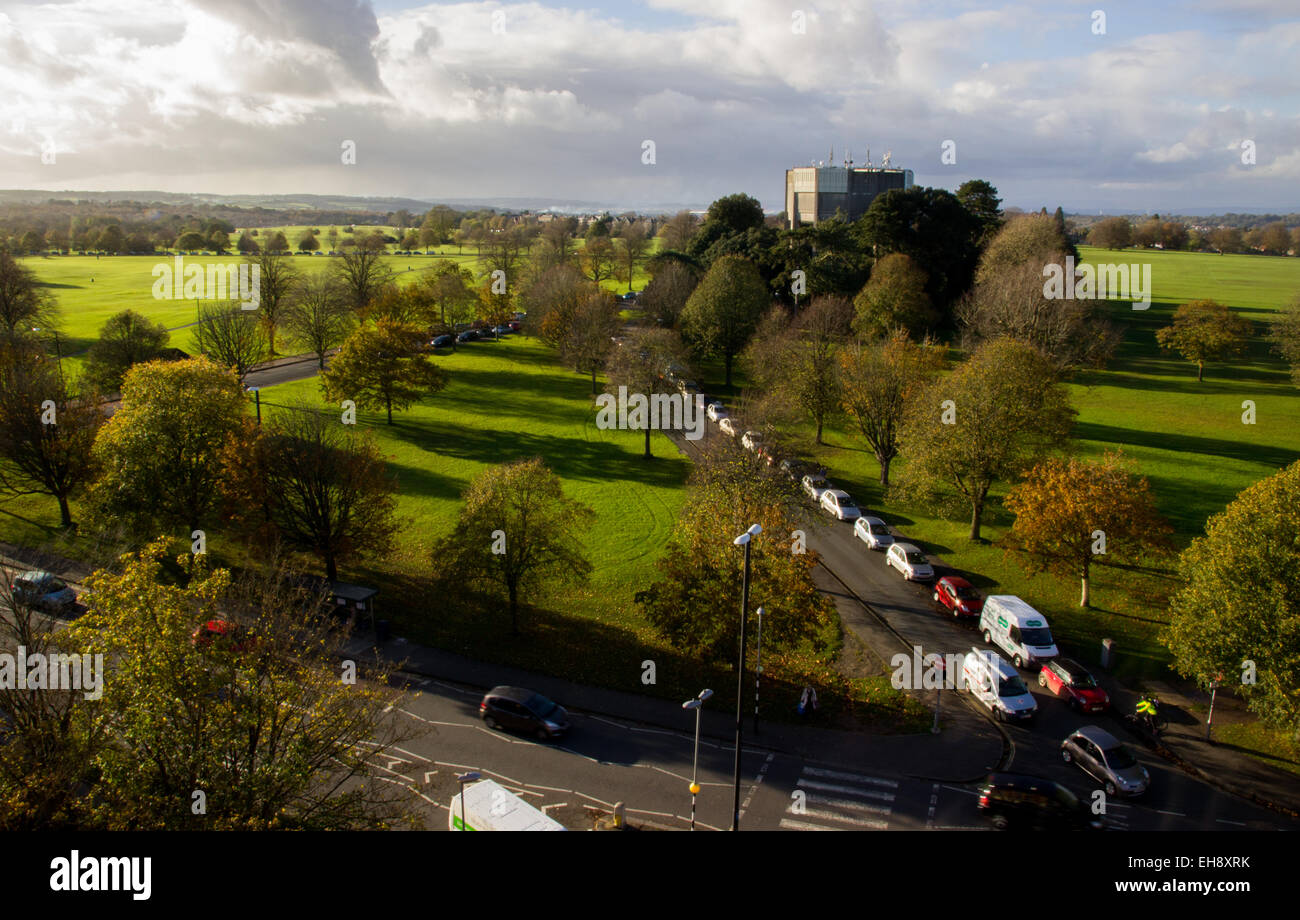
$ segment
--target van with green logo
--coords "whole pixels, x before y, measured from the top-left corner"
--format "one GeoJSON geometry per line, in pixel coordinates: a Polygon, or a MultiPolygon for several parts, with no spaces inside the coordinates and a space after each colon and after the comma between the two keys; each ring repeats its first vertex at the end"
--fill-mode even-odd
{"type": "Polygon", "coordinates": [[[1046,618],[1016,595],[994,595],[986,598],[979,623],[985,642],[999,647],[1005,651],[1017,668],[1037,668],[1045,661],[1057,657],[1059,653],[1046,618]]]}

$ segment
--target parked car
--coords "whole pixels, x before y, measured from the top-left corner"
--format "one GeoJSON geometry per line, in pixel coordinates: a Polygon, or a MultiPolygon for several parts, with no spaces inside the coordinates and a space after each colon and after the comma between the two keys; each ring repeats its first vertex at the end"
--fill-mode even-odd
{"type": "Polygon", "coordinates": [[[480,704],[480,714],[487,726],[494,730],[507,730],[533,734],[545,741],[556,738],[567,732],[570,726],[565,710],[557,704],[535,691],[516,687],[502,685],[493,688],[484,696],[480,704]]]}
{"type": "Polygon", "coordinates": [[[454,337],[450,334],[444,334],[435,337],[431,342],[431,346],[435,348],[442,347],[450,347],[454,341],[454,337]]]}
{"type": "Polygon", "coordinates": [[[817,474],[808,474],[803,476],[802,481],[802,487],[805,493],[809,495],[813,500],[820,503],[822,494],[827,490],[831,488],[831,484],[822,476],[817,474]]]}
{"type": "Polygon", "coordinates": [[[508,335],[513,331],[508,324],[500,324],[492,328],[493,333],[498,337],[508,335]]]}
{"type": "Polygon", "coordinates": [[[762,433],[752,430],[748,430],[744,432],[741,441],[742,447],[752,451],[758,449],[762,442],[762,433]]]}
{"type": "Polygon", "coordinates": [[[914,544],[894,542],[888,549],[886,553],[886,564],[897,569],[908,581],[928,581],[934,578],[935,574],[927,556],[914,544]]]}
{"type": "Polygon", "coordinates": [[[729,414],[722,403],[714,401],[708,404],[706,411],[708,418],[714,422],[718,422],[729,417],[729,414]]]}
{"type": "Polygon", "coordinates": [[[1150,784],[1150,774],[1136,759],[1128,748],[1113,736],[1098,726],[1086,725],[1075,731],[1062,742],[1061,753],[1065,763],[1073,763],[1101,783],[1108,796],[1121,795],[1134,796],[1146,793],[1150,784]]]}
{"type": "Polygon", "coordinates": [[[987,777],[979,795],[978,806],[981,813],[998,829],[1074,830],[1090,829],[1099,830],[1104,828],[1104,823],[1066,787],[1046,779],[1021,774],[993,773],[987,777]]]}
{"type": "Polygon", "coordinates": [[[465,344],[479,339],[479,333],[475,330],[471,329],[460,333],[456,338],[456,342],[460,344],[465,344]]]}
{"type": "Polygon", "coordinates": [[[1052,693],[1065,699],[1070,706],[1081,712],[1097,713],[1104,712],[1110,707],[1109,697],[1086,668],[1072,659],[1058,658],[1046,662],[1039,672],[1038,683],[1052,693]]]}
{"type": "Polygon", "coordinates": [[[826,489],[821,493],[820,504],[823,509],[841,521],[853,521],[861,518],[861,513],[854,501],[846,491],[835,489],[826,489]]]}
{"type": "Polygon", "coordinates": [[[936,582],[933,600],[956,617],[977,617],[983,609],[983,597],[969,581],[959,576],[945,576],[936,582]]]}
{"type": "Polygon", "coordinates": [[[965,656],[962,669],[962,681],[967,691],[991,712],[998,721],[1026,722],[1037,716],[1037,703],[1015,669],[993,651],[974,648],[965,656]]]}
{"type": "Polygon", "coordinates": [[[230,621],[219,619],[211,619],[200,625],[192,632],[192,644],[198,648],[208,648],[215,644],[219,646],[228,646],[238,652],[246,652],[255,647],[255,641],[241,625],[230,621]]]}
{"type": "Polygon", "coordinates": [[[737,433],[737,429],[735,425],[734,420],[729,417],[722,419],[719,423],[719,429],[725,434],[731,437],[735,437],[737,433]]]}
{"type": "Polygon", "coordinates": [[[854,534],[873,550],[886,549],[895,542],[886,524],[882,519],[872,516],[860,516],[854,524],[854,534]]]}
{"type": "Polygon", "coordinates": [[[14,601],[25,604],[29,607],[47,612],[61,614],[70,611],[76,604],[77,593],[62,579],[53,573],[36,570],[17,575],[11,584],[11,590],[14,601]]]}
{"type": "Polygon", "coordinates": [[[512,332],[519,332],[523,326],[519,320],[513,320],[505,324],[512,332]]]}
{"type": "Polygon", "coordinates": [[[796,482],[801,481],[803,475],[808,471],[807,464],[800,460],[793,458],[785,458],[779,462],[779,469],[796,482]]]}

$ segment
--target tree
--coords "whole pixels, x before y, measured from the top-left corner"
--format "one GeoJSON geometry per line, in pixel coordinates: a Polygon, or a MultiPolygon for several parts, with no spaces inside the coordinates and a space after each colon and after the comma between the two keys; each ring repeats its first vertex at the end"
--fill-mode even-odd
{"type": "Polygon", "coordinates": [[[222,490],[233,517],[262,540],[282,540],[290,546],[312,553],[324,562],[327,579],[337,580],[339,563],[390,551],[395,531],[396,480],[388,474],[384,458],[370,437],[302,403],[275,411],[264,426],[251,428],[244,438],[230,440],[224,453],[227,474],[222,490]]]}
{"type": "Polygon", "coordinates": [[[237,243],[237,251],[242,254],[247,255],[252,255],[261,251],[261,248],[256,240],[250,235],[248,231],[244,231],[239,235],[237,243]]]}
{"type": "Polygon", "coordinates": [[[235,373],[202,357],[178,362],[151,362],[134,366],[127,373],[122,387],[121,406],[99,432],[94,445],[94,457],[102,472],[89,491],[93,515],[104,522],[120,518],[134,533],[159,532],[158,528],[184,526],[186,537],[212,519],[222,475],[221,452],[226,440],[238,431],[248,408],[235,373]]]}
{"type": "Polygon", "coordinates": [[[1268,223],[1261,230],[1261,243],[1266,252],[1273,255],[1286,255],[1291,246],[1291,237],[1284,222],[1279,221],[1268,223]]]}
{"type": "Polygon", "coordinates": [[[207,245],[213,252],[219,255],[224,255],[229,247],[229,236],[226,231],[219,229],[215,229],[209,235],[207,239],[207,245]]]}
{"type": "Polygon", "coordinates": [[[1253,328],[1249,320],[1232,315],[1227,306],[1212,300],[1196,300],[1179,306],[1175,312],[1173,325],[1156,330],[1156,338],[1161,347],[1170,351],[1177,351],[1184,359],[1197,363],[1197,382],[1202,381],[1205,361],[1220,360],[1243,353],[1253,328]]]}
{"type": "Polygon", "coordinates": [[[94,750],[88,799],[95,825],[104,829],[309,830],[388,829],[404,817],[393,793],[373,775],[368,762],[406,740],[387,715],[404,697],[385,686],[386,674],[361,673],[372,680],[339,681],[338,664],[348,636],[319,613],[323,598],[318,592],[292,587],[292,573],[279,566],[265,576],[233,579],[229,571],[209,568],[206,554],[181,553],[165,540],[125,557],[122,572],[98,571],[88,580],[87,613],[68,629],[69,641],[83,654],[100,655],[113,665],[100,698],[89,710],[101,737],[109,739],[94,750]],[[213,619],[232,624],[229,635],[196,642],[194,631],[213,619]],[[205,792],[204,809],[192,809],[196,791],[205,792]]]}
{"type": "Polygon", "coordinates": [[[542,273],[523,292],[521,298],[526,314],[527,328],[549,345],[558,349],[562,346],[568,330],[572,328],[574,315],[579,306],[589,297],[599,293],[600,289],[589,281],[573,266],[565,264],[556,266],[542,273]]]}
{"type": "Polygon", "coordinates": [[[208,248],[209,243],[207,238],[202,234],[196,231],[189,231],[181,234],[176,240],[175,247],[179,250],[190,252],[204,250],[208,248]]]}
{"type": "Polygon", "coordinates": [[[614,276],[617,253],[608,235],[598,235],[587,239],[581,254],[581,263],[587,277],[595,284],[614,276]]]}
{"type": "Polygon", "coordinates": [[[877,261],[867,282],[853,302],[855,313],[854,327],[858,334],[870,340],[877,339],[900,327],[911,335],[920,335],[936,321],[936,313],[925,290],[927,279],[925,274],[908,255],[893,252],[877,261]]]}
{"type": "Polygon", "coordinates": [[[194,331],[194,341],[199,350],[220,365],[231,368],[242,383],[249,372],[267,356],[265,328],[253,311],[245,310],[237,301],[220,301],[199,305],[199,318],[194,331]]]}
{"type": "Polygon", "coordinates": [[[312,252],[320,250],[320,246],[314,234],[307,230],[300,235],[297,242],[297,247],[300,252],[312,252]]]}
{"type": "Polygon", "coordinates": [[[99,338],[89,347],[84,374],[92,385],[102,393],[116,393],[120,388],[125,374],[134,364],[157,359],[170,340],[169,332],[161,322],[155,322],[134,311],[125,310],[110,318],[100,329],[99,338]]]}
{"type": "Polygon", "coordinates": [[[1002,225],[1001,201],[995,187],[985,180],[972,179],[965,182],[957,189],[955,196],[968,213],[979,223],[980,229],[978,242],[981,248],[998,232],[1002,225]]]}
{"type": "Polygon", "coordinates": [[[690,493],[658,564],[656,581],[634,596],[650,625],[678,651],[715,665],[736,661],[744,551],[732,544],[735,537],[757,522],[763,530],[750,544],[751,566],[750,613],[763,606],[763,652],[791,649],[806,642],[816,650],[825,647],[824,636],[835,624],[834,606],[829,597],[820,593],[812,577],[818,559],[816,552],[792,553],[790,549],[800,523],[788,483],[781,483],[779,474],[742,449],[735,439],[719,438],[704,447],[692,474],[690,493]]]}
{"type": "Polygon", "coordinates": [[[300,277],[288,296],[284,317],[284,324],[290,336],[309,347],[317,356],[318,366],[322,371],[325,367],[325,355],[331,349],[341,344],[347,337],[355,321],[348,292],[338,277],[326,274],[300,277]]]}
{"type": "Polygon", "coordinates": [[[1016,516],[1012,527],[1004,539],[1008,549],[1024,560],[1030,573],[1046,570],[1061,577],[1081,579],[1080,607],[1089,607],[1089,576],[1092,565],[1114,565],[1116,559],[1128,561],[1167,551],[1170,527],[1156,511],[1147,480],[1130,474],[1118,453],[1107,453],[1099,463],[1073,458],[1045,458],[1026,473],[1022,481],[1009,490],[1003,504],[1016,516]]]}
{"type": "Polygon", "coordinates": [[[381,320],[373,326],[361,326],[345,341],[329,367],[320,375],[326,399],[336,402],[348,398],[364,409],[385,409],[388,423],[392,425],[392,408],[405,409],[412,403],[442,390],[446,384],[446,375],[432,360],[425,349],[425,334],[418,327],[381,320]]]}
{"type": "Polygon", "coordinates": [[[1211,231],[1209,235],[1209,242],[1220,254],[1227,253],[1239,253],[1244,249],[1243,235],[1241,229],[1236,227],[1220,227],[1211,231]]]}
{"type": "Polygon", "coordinates": [[[698,283],[700,276],[698,272],[686,263],[674,261],[666,261],[659,266],[639,297],[639,304],[643,311],[659,325],[669,328],[676,327],[686,304],[698,283]]]}
{"type": "Polygon", "coordinates": [[[538,237],[537,252],[534,257],[534,267],[538,275],[558,265],[570,263],[573,259],[574,236],[577,222],[575,218],[564,218],[556,217],[545,225],[538,237]]]}
{"type": "Polygon", "coordinates": [[[1061,261],[1064,256],[1073,256],[1077,264],[1079,254],[1065,237],[1057,223],[1052,217],[1043,215],[1027,215],[1010,220],[989,243],[980,259],[974,280],[977,284],[993,280],[1000,274],[1020,265],[1036,265],[1041,282],[1043,266],[1052,261],[1061,261]]]}
{"type": "Polygon", "coordinates": [[[650,244],[646,234],[644,225],[638,222],[627,227],[620,235],[617,242],[617,254],[624,272],[624,279],[631,291],[637,265],[642,261],[649,248],[650,244]]]}
{"type": "MultiPolygon", "coordinates": [[[[686,353],[679,336],[671,330],[640,327],[630,330],[621,346],[611,350],[606,371],[608,393],[617,396],[621,386],[630,394],[642,394],[648,401],[657,395],[671,395],[677,392],[675,386],[667,377],[668,371],[675,368],[680,371],[687,366],[686,353]]],[[[650,420],[647,416],[644,431],[644,459],[652,459],[650,420]]]]}
{"type": "Polygon", "coordinates": [[[904,473],[904,490],[920,498],[935,498],[944,489],[969,506],[971,514],[970,540],[978,541],[989,492],[995,482],[1010,480],[1068,441],[1075,413],[1049,359],[1031,345],[1006,338],[986,343],[947,377],[935,381],[919,396],[904,423],[899,449],[909,458],[904,473]]]}
{"type": "Polygon", "coordinates": [[[437,321],[444,327],[452,327],[458,323],[472,319],[478,302],[475,290],[473,273],[448,259],[423,274],[419,283],[424,287],[431,304],[437,312],[437,321]]]}
{"type": "Polygon", "coordinates": [[[880,470],[879,478],[882,486],[888,488],[890,465],[899,452],[902,427],[917,398],[943,365],[942,349],[928,343],[918,344],[911,342],[903,330],[896,330],[881,342],[853,346],[840,352],[843,409],[857,426],[877,460],[880,470]]]}
{"type": "Polygon", "coordinates": [[[453,532],[436,543],[432,555],[439,578],[450,585],[492,584],[506,595],[514,635],[519,633],[518,615],[521,598],[535,595],[551,585],[586,583],[593,568],[585,553],[585,540],[596,512],[564,495],[561,479],[546,467],[540,457],[494,466],[476,477],[465,494],[465,503],[453,532]]]}
{"type": "Polygon", "coordinates": [[[58,501],[62,526],[69,529],[73,524],[69,501],[89,484],[95,472],[92,450],[97,433],[104,420],[96,394],[70,391],[56,365],[29,346],[13,343],[0,347],[0,487],[15,494],[46,494],[58,501]]]}
{"type": "Polygon", "coordinates": [[[1126,248],[1132,245],[1132,226],[1127,218],[1120,216],[1106,218],[1100,221],[1090,229],[1088,239],[1092,245],[1102,248],[1117,250],[1126,248]]]}
{"type": "Polygon", "coordinates": [[[347,294],[350,306],[357,316],[361,316],[370,303],[392,281],[392,272],[384,260],[384,248],[369,240],[365,240],[355,246],[345,248],[337,258],[331,261],[331,269],[347,294]]]}
{"type": "Polygon", "coordinates": [[[679,212],[665,222],[660,232],[665,249],[685,252],[698,229],[698,222],[694,215],[689,211],[684,210],[679,212]]]}
{"type": "Polygon", "coordinates": [[[516,283],[515,272],[522,262],[528,250],[530,242],[519,228],[505,228],[487,234],[482,248],[486,250],[483,257],[489,276],[494,272],[498,271],[502,273],[498,278],[503,278],[509,286],[516,283]]]}
{"type": "Polygon", "coordinates": [[[26,335],[32,327],[53,328],[58,324],[58,309],[56,300],[37,280],[35,274],[20,263],[8,252],[0,248],[0,333],[9,339],[26,335]]]}
{"type": "Polygon", "coordinates": [[[605,365],[614,346],[613,339],[623,326],[615,302],[608,293],[604,291],[588,295],[574,311],[568,331],[560,348],[561,358],[578,372],[590,374],[593,396],[597,393],[596,375],[605,365]]]}
{"type": "Polygon", "coordinates": [[[258,252],[247,259],[249,266],[256,265],[260,281],[258,311],[267,339],[268,357],[275,358],[275,338],[277,329],[284,321],[292,292],[299,281],[300,274],[291,257],[265,252],[258,252]]]}
{"type": "Polygon", "coordinates": [[[1300,386],[1300,295],[1297,295],[1283,311],[1280,317],[1271,325],[1270,336],[1273,342],[1273,350],[1289,364],[1293,382],[1300,386]]]}
{"type": "Polygon", "coordinates": [[[1061,253],[1046,253],[1023,263],[1005,265],[994,271],[981,272],[981,279],[958,305],[956,315],[968,344],[1008,337],[1035,344],[1064,374],[1080,367],[1103,367],[1123,337],[1120,330],[1110,321],[1105,301],[1081,297],[1048,298],[1045,294],[1044,271],[1049,264],[1058,266],[1063,279],[1068,268],[1061,253]]]}
{"type": "Polygon", "coordinates": [[[683,334],[699,353],[723,357],[725,368],[725,384],[730,387],[733,359],[745,346],[770,302],[768,290],[754,264],[738,256],[725,256],[716,261],[691,295],[681,315],[683,334]]]}
{"type": "Polygon", "coordinates": [[[750,375],[764,393],[767,409],[787,407],[805,415],[816,425],[816,443],[821,444],[824,424],[840,410],[842,382],[837,352],[848,335],[853,307],[846,297],[823,296],[816,298],[792,320],[787,319],[784,307],[774,306],[764,319],[745,352],[750,375]]]}
{"type": "Polygon", "coordinates": [[[1270,725],[1300,734],[1300,644],[1296,631],[1296,600],[1300,595],[1300,548],[1295,537],[1300,531],[1300,461],[1246,488],[1221,512],[1208,520],[1204,537],[1195,539],[1180,557],[1178,569],[1182,586],[1170,601],[1170,624],[1164,638],[1174,658],[1175,670],[1204,684],[1215,678],[1239,688],[1251,709],[1270,725]]]}
{"type": "Polygon", "coordinates": [[[712,203],[706,213],[705,222],[719,225],[730,233],[742,233],[750,229],[761,228],[764,224],[764,216],[761,204],[757,199],[742,193],[738,193],[719,198],[712,203]]]}

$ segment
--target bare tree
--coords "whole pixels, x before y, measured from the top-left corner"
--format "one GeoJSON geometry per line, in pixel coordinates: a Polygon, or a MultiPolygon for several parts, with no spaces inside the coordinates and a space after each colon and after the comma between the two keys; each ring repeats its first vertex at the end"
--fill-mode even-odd
{"type": "Polygon", "coordinates": [[[642,261],[650,245],[644,224],[636,221],[622,231],[618,238],[617,247],[617,254],[623,273],[623,279],[631,289],[637,265],[642,261]]]}
{"type": "Polygon", "coordinates": [[[376,243],[372,236],[362,240],[355,246],[346,248],[332,265],[332,269],[347,292],[351,308],[359,315],[391,280],[392,271],[384,261],[385,252],[381,243],[376,243]]]}
{"type": "Polygon", "coordinates": [[[34,274],[5,251],[0,251],[0,333],[10,338],[28,333],[33,327],[52,328],[58,320],[57,304],[53,296],[39,284],[34,274]]]}
{"type": "Polygon", "coordinates": [[[195,329],[194,338],[199,350],[219,365],[231,368],[242,383],[247,374],[267,356],[267,346],[264,328],[255,312],[244,310],[238,302],[219,302],[200,304],[198,322],[195,329]]]}
{"type": "Polygon", "coordinates": [[[685,306],[699,281],[699,274],[684,262],[668,261],[660,267],[642,293],[640,299],[640,307],[660,325],[670,328],[675,328],[685,306]]]}
{"type": "Polygon", "coordinates": [[[301,279],[294,290],[285,318],[285,327],[294,338],[308,345],[317,356],[319,368],[324,370],[326,353],[341,344],[347,337],[356,321],[348,293],[337,277],[323,276],[308,276],[301,279]]]}
{"type": "Polygon", "coordinates": [[[283,323],[289,306],[292,292],[300,276],[292,257],[274,254],[268,251],[259,251],[248,258],[249,265],[257,265],[260,279],[258,314],[266,331],[269,356],[275,357],[275,337],[278,326],[283,323]]]}

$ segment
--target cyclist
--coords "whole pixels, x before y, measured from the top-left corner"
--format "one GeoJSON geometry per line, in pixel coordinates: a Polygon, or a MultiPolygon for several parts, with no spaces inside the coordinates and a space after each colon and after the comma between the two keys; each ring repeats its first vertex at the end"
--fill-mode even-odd
{"type": "Polygon", "coordinates": [[[1154,696],[1144,695],[1139,700],[1136,706],[1136,714],[1139,719],[1145,722],[1152,734],[1158,734],[1157,720],[1158,710],[1158,701],[1154,696]]]}

